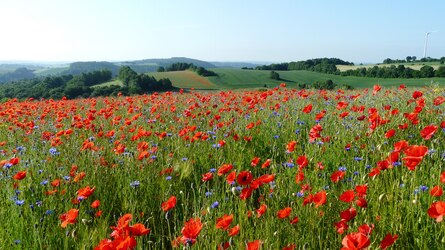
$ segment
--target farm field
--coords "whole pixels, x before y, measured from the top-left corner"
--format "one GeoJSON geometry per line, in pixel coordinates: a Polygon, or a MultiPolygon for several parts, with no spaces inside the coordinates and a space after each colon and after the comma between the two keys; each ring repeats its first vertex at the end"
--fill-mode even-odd
{"type": "Polygon", "coordinates": [[[325,81],[329,79],[333,80],[337,85],[346,84],[358,88],[369,88],[377,84],[390,87],[396,87],[402,84],[412,87],[421,87],[429,85],[433,82],[436,85],[445,86],[445,78],[426,78],[398,79],[371,78],[365,77],[343,76],[333,75],[310,71],[276,71],[280,76],[281,80],[274,80],[270,79],[270,71],[215,68],[209,69],[217,73],[219,76],[207,77],[202,77],[190,71],[165,72],[159,73],[147,73],[157,79],[162,78],[170,78],[174,86],[179,88],[214,89],[234,89],[255,88],[274,87],[284,82],[290,87],[295,87],[300,83],[304,83],[311,84],[317,81],[325,81]]]}
{"type": "MultiPolygon", "coordinates": [[[[0,231],[0,249],[299,249],[442,249],[445,243],[445,203],[443,193],[445,182],[445,102],[445,89],[390,87],[374,85],[370,88],[350,91],[321,91],[292,89],[282,85],[265,90],[167,92],[151,95],[64,100],[24,101],[10,100],[0,105],[0,215],[2,227],[0,231]]],[[[254,76],[247,73],[239,81],[248,84],[254,76]]],[[[291,72],[283,72],[283,78],[291,80],[291,72]]],[[[216,87],[225,83],[214,81],[216,87]]]]}

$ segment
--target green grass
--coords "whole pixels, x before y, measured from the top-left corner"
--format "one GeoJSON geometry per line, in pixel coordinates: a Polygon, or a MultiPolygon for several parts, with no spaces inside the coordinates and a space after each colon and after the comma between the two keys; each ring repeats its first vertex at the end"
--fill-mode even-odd
{"type": "Polygon", "coordinates": [[[184,88],[207,89],[216,89],[220,88],[213,83],[207,78],[200,76],[194,72],[187,70],[185,71],[160,72],[148,73],[147,74],[154,77],[158,80],[162,78],[169,78],[172,82],[173,86],[180,88],[184,88]]]}
{"type": "Polygon", "coordinates": [[[267,85],[268,87],[275,86],[283,82],[293,87],[299,83],[312,83],[316,81],[324,81],[329,79],[333,80],[336,84],[345,84],[350,85],[356,88],[369,88],[376,84],[379,84],[383,86],[398,86],[402,84],[415,87],[425,86],[431,83],[431,81],[439,83],[439,85],[445,85],[445,78],[413,79],[390,79],[376,78],[345,76],[341,76],[308,71],[277,71],[282,79],[280,81],[269,79],[270,71],[247,70],[235,69],[221,69],[217,68],[212,70],[216,72],[219,76],[215,77],[209,77],[210,80],[222,88],[250,88],[254,87],[258,88],[267,85]]]}
{"type": "Polygon", "coordinates": [[[123,86],[123,84],[120,80],[116,79],[114,79],[114,80],[100,84],[92,86],[92,88],[103,87],[115,85],[119,86],[123,86]]]}

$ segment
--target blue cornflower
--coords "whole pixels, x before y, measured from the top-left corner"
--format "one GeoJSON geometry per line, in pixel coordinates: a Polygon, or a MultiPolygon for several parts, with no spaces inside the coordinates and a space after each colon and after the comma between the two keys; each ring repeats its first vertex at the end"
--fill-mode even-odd
{"type": "Polygon", "coordinates": [[[219,202],[217,201],[215,201],[211,206],[211,208],[217,208],[219,206],[219,202]]]}
{"type": "Polygon", "coordinates": [[[216,172],[216,169],[215,168],[212,168],[208,171],[212,173],[216,172]]]}
{"type": "Polygon", "coordinates": [[[25,203],[25,200],[16,200],[15,203],[16,205],[21,206],[25,203]]]}
{"type": "Polygon", "coordinates": [[[67,181],[69,181],[71,177],[69,176],[64,176],[63,179],[67,181]]]}
{"type": "Polygon", "coordinates": [[[188,159],[187,157],[184,157],[180,160],[185,161],[189,160],[188,159]]]}
{"type": "Polygon", "coordinates": [[[364,159],[361,157],[355,157],[354,160],[357,161],[361,161],[364,159]]]}
{"type": "Polygon", "coordinates": [[[131,187],[135,188],[139,187],[140,183],[141,182],[137,180],[130,183],[130,185],[131,187]]]}
{"type": "Polygon", "coordinates": [[[61,153],[59,152],[58,152],[56,148],[50,148],[49,151],[50,154],[54,156],[54,155],[58,155],[61,153]]]}
{"type": "Polygon", "coordinates": [[[167,180],[171,180],[173,178],[171,176],[167,176],[166,179],[167,180]]]}
{"type": "Polygon", "coordinates": [[[48,180],[43,180],[43,181],[39,183],[42,185],[47,185],[48,184],[48,180]]]}
{"type": "Polygon", "coordinates": [[[212,192],[208,191],[206,193],[205,191],[205,196],[208,197],[212,195],[212,192]]]}
{"type": "Polygon", "coordinates": [[[429,188],[426,186],[422,185],[421,184],[420,189],[422,192],[426,192],[429,188]]]}
{"type": "Polygon", "coordinates": [[[54,210],[47,210],[45,213],[45,215],[50,215],[54,213],[54,210]]]}
{"type": "Polygon", "coordinates": [[[347,170],[348,169],[344,166],[341,166],[337,169],[342,172],[346,172],[347,170]]]}

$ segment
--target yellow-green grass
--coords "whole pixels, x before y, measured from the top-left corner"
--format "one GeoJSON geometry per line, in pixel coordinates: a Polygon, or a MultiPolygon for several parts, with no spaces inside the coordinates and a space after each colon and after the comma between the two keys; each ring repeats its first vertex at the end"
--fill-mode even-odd
{"type": "Polygon", "coordinates": [[[350,85],[356,88],[369,88],[376,84],[379,84],[383,86],[398,86],[402,84],[419,87],[429,85],[433,82],[439,85],[445,85],[445,78],[418,78],[408,79],[398,78],[394,79],[374,78],[364,77],[342,76],[309,71],[276,71],[279,73],[281,80],[274,80],[270,79],[270,71],[231,69],[216,68],[211,70],[215,72],[219,75],[216,77],[209,77],[210,80],[222,88],[255,88],[267,86],[268,87],[272,87],[284,82],[290,87],[295,86],[301,83],[311,84],[317,81],[325,81],[330,79],[339,85],[344,84],[350,85]]]}
{"type": "Polygon", "coordinates": [[[92,86],[93,88],[100,87],[113,86],[111,85],[123,86],[123,85],[122,81],[118,80],[119,79],[114,79],[114,80],[100,84],[92,86]]]}
{"type": "Polygon", "coordinates": [[[180,88],[184,88],[207,89],[218,89],[220,88],[208,79],[208,78],[200,76],[194,72],[186,70],[186,71],[159,72],[146,73],[151,76],[152,76],[158,80],[162,78],[169,78],[172,83],[174,87],[180,88]]]}

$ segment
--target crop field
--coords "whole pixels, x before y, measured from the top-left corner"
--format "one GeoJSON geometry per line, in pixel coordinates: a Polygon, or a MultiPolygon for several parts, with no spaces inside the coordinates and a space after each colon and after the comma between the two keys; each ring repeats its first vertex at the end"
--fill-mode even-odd
{"type": "Polygon", "coordinates": [[[445,203],[443,193],[445,182],[445,88],[417,88],[373,86],[367,89],[328,91],[298,90],[282,84],[276,87],[264,90],[170,92],[128,97],[114,97],[67,100],[10,100],[0,105],[0,249],[299,249],[442,249],[445,245],[445,203]]]}
{"type": "Polygon", "coordinates": [[[154,77],[158,80],[162,78],[169,78],[175,87],[180,88],[185,88],[208,89],[215,89],[219,88],[205,77],[200,76],[192,71],[186,70],[184,71],[159,72],[153,73],[147,73],[154,77]]]}

